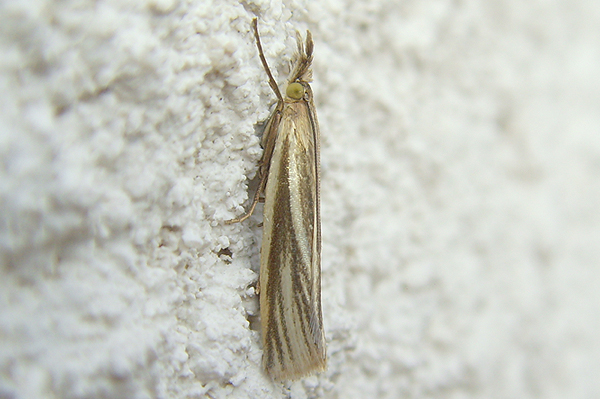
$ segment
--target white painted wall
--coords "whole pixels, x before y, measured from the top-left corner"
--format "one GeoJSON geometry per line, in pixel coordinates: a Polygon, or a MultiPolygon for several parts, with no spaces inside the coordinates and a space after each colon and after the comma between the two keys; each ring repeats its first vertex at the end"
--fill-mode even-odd
{"type": "Polygon", "coordinates": [[[593,1],[450,0],[350,1],[132,1],[66,2],[36,0],[0,3],[0,398],[308,398],[600,398],[600,141],[600,3],[593,1]],[[222,221],[240,214],[260,153],[254,125],[265,118],[274,100],[257,57],[249,22],[258,15],[266,56],[282,82],[294,46],[293,29],[311,29],[316,42],[315,91],[322,132],[323,298],[329,357],[328,372],[287,386],[271,383],[261,372],[257,301],[252,286],[257,278],[260,212],[246,223],[226,227],[222,221]],[[227,247],[233,257],[218,255],[227,247]]]}

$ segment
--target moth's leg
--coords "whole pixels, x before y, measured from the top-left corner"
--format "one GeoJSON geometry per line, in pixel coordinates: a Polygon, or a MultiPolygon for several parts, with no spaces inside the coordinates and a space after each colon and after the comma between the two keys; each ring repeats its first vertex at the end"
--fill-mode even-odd
{"type": "Polygon", "coordinates": [[[225,221],[225,224],[231,224],[235,223],[242,222],[250,217],[254,211],[255,208],[259,201],[260,201],[261,195],[266,185],[266,181],[268,174],[266,173],[262,176],[257,190],[254,196],[253,201],[251,205],[249,210],[243,215],[237,218],[225,221]]]}

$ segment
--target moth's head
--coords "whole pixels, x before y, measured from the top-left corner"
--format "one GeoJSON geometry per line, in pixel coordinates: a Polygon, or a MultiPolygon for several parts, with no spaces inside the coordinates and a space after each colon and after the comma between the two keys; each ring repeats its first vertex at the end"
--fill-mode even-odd
{"type": "Polygon", "coordinates": [[[286,96],[291,99],[294,100],[302,100],[304,97],[306,91],[304,87],[301,83],[296,82],[292,82],[287,86],[286,91],[286,96]]]}

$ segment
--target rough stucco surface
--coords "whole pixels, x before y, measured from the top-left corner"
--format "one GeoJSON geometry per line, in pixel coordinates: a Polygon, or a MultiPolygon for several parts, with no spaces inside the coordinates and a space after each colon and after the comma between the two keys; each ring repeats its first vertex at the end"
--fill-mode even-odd
{"type": "Polygon", "coordinates": [[[600,83],[600,3],[593,1],[449,0],[355,1],[137,1],[57,2],[38,0],[0,4],[0,398],[307,398],[600,398],[600,83]],[[283,81],[294,44],[294,29],[311,29],[316,43],[314,87],[322,133],[323,298],[330,367],[325,373],[291,384],[273,384],[261,372],[257,300],[253,287],[257,277],[260,213],[241,225],[224,225],[222,221],[241,214],[260,153],[255,124],[266,117],[274,100],[257,57],[249,24],[258,15],[266,54],[279,82],[283,81]]]}

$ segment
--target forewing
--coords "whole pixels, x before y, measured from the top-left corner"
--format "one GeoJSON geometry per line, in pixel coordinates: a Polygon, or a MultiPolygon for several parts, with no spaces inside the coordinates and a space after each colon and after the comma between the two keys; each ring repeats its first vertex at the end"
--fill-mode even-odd
{"type": "Polygon", "coordinates": [[[315,371],[324,370],[326,360],[324,336],[322,324],[320,289],[320,227],[318,199],[318,129],[313,122],[316,118],[309,102],[301,101],[284,105],[270,162],[266,187],[263,223],[263,241],[261,253],[260,290],[261,319],[264,349],[263,361],[266,371],[275,379],[295,379],[315,371]]]}

